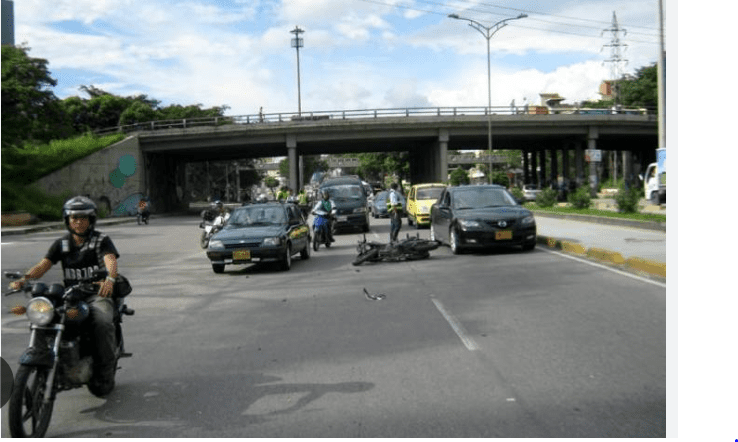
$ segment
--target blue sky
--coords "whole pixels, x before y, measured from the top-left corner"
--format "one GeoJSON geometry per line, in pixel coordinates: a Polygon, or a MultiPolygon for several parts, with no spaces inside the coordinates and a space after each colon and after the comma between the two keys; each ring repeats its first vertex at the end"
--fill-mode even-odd
{"type": "Polygon", "coordinates": [[[58,97],[87,96],[78,87],[88,84],[119,95],[145,94],[166,104],[229,105],[228,115],[256,114],[262,106],[265,113],[297,111],[296,51],[289,45],[295,25],[303,29],[304,46],[300,51],[301,100],[303,112],[315,111],[418,106],[485,106],[487,101],[486,39],[464,21],[447,18],[452,12],[488,25],[524,13],[529,17],[511,22],[492,38],[492,106],[540,102],[539,93],[559,93],[569,103],[598,98],[598,85],[610,76],[610,42],[613,11],[626,32],[619,35],[624,45],[622,72],[630,73],[656,62],[658,50],[658,2],[638,0],[536,1],[487,0],[108,0],[27,0],[15,2],[15,43],[27,43],[33,56],[48,59],[52,75],[59,83],[54,91],[58,97]]]}

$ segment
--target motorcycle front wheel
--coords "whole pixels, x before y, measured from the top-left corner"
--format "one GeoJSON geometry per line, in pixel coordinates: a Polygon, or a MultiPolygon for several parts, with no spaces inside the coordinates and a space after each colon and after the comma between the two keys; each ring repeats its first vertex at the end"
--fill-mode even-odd
{"type": "Polygon", "coordinates": [[[375,259],[379,254],[379,249],[372,249],[362,254],[360,254],[356,257],[352,263],[355,267],[367,261],[375,259]]]}
{"type": "Polygon", "coordinates": [[[13,390],[9,402],[9,429],[12,437],[31,437],[40,438],[44,436],[48,428],[52,415],[54,400],[44,404],[44,393],[50,369],[45,367],[21,366],[17,373],[13,390]]]}
{"type": "Polygon", "coordinates": [[[206,232],[203,231],[200,240],[200,244],[203,249],[207,248],[209,243],[209,239],[206,232]]]}

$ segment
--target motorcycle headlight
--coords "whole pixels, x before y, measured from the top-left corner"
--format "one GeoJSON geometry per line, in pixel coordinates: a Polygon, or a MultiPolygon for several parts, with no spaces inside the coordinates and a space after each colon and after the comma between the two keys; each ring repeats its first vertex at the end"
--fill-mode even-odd
{"type": "Polygon", "coordinates": [[[208,246],[209,249],[223,249],[225,248],[221,240],[210,240],[208,246]]]}
{"type": "Polygon", "coordinates": [[[48,324],[53,320],[54,314],[54,308],[52,303],[47,298],[41,297],[37,297],[28,302],[26,309],[26,313],[30,321],[35,325],[44,326],[48,324]]]}
{"type": "Polygon", "coordinates": [[[269,237],[263,239],[263,246],[276,246],[280,245],[280,241],[281,242],[279,237],[269,237]]]}
{"type": "Polygon", "coordinates": [[[479,221],[473,220],[459,220],[459,224],[460,224],[462,228],[477,228],[481,227],[481,223],[479,221]]]}
{"type": "Polygon", "coordinates": [[[535,222],[534,216],[527,216],[529,217],[525,217],[522,221],[522,225],[527,225],[534,224],[535,222]]]}

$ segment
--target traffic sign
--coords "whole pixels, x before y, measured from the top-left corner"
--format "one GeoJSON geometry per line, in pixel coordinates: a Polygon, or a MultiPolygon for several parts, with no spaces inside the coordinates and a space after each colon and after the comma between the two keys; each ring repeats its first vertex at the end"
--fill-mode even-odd
{"type": "Polygon", "coordinates": [[[588,162],[601,162],[602,160],[602,150],[596,149],[589,149],[585,150],[585,161],[588,162]]]}

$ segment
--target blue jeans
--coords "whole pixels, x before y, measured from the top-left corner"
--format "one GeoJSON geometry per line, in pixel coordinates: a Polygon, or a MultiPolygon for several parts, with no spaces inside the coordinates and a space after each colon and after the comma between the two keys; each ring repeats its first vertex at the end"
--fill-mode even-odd
{"type": "Polygon", "coordinates": [[[390,238],[390,242],[394,242],[397,241],[398,235],[402,225],[401,217],[399,212],[392,212],[390,216],[391,223],[390,238]]]}

